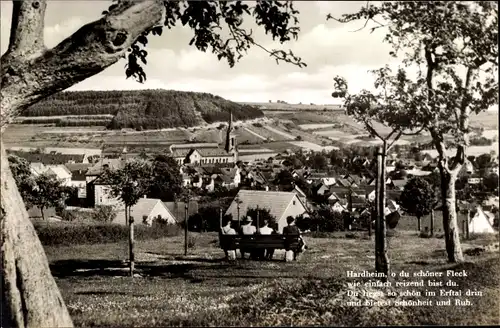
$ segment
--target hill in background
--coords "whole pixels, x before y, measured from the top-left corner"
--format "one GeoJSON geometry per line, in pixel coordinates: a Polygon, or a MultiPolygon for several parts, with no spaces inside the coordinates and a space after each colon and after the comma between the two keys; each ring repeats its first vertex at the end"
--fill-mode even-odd
{"type": "Polygon", "coordinates": [[[178,127],[184,127],[229,120],[230,110],[232,110],[234,120],[247,120],[265,116],[262,111],[252,106],[236,103],[208,93],[189,92],[169,90],[126,90],[124,91],[71,91],[59,93],[49,97],[30,107],[24,112],[22,116],[37,117],[66,116],[72,115],[72,123],[61,121],[59,125],[100,125],[99,121],[104,119],[98,115],[107,115],[107,127],[113,129],[130,128],[139,129],[152,129],[178,127]],[[83,115],[94,115],[87,120],[81,119],[75,120],[75,116],[83,115]],[[95,124],[88,124],[90,120],[96,120],[95,124]]]}

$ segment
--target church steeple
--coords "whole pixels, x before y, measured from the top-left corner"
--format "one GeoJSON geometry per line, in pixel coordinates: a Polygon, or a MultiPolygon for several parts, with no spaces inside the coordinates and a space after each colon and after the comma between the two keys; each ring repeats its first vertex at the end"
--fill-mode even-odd
{"type": "Polygon", "coordinates": [[[236,140],[235,136],[233,132],[233,120],[232,109],[230,112],[230,118],[228,126],[226,135],[225,150],[226,152],[231,153],[235,151],[236,149],[236,140]]]}

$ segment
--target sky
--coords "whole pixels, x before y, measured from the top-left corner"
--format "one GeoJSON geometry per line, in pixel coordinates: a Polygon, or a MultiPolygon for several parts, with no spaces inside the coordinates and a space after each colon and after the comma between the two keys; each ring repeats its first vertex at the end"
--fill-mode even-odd
{"type": "MultiPolygon", "coordinates": [[[[379,68],[394,61],[389,55],[390,47],[381,41],[385,34],[382,28],[370,34],[368,27],[356,32],[365,23],[361,21],[343,24],[325,18],[328,13],[338,17],[345,13],[353,13],[367,2],[351,1],[296,1],[295,6],[300,12],[299,18],[301,31],[298,40],[281,45],[276,42],[252,21],[248,26],[254,30],[255,40],[269,49],[291,49],[309,66],[302,68],[286,63],[279,64],[261,49],[254,48],[232,68],[224,61],[218,61],[215,55],[210,52],[204,53],[189,45],[193,33],[190,28],[181,25],[163,32],[162,36],[150,36],[148,47],[148,63],[146,67],[147,81],[141,84],[131,79],[126,80],[124,70],[125,60],[121,60],[99,74],[73,86],[68,90],[117,90],[160,89],[207,92],[235,101],[254,102],[264,102],[282,100],[291,103],[339,104],[332,96],[334,75],[342,75],[348,80],[350,93],[373,88],[373,76],[367,71],[379,68]]],[[[109,7],[110,1],[74,1],[48,0],[44,32],[46,47],[53,47],[85,24],[101,18],[101,12],[109,7]]],[[[2,55],[8,47],[12,8],[12,2],[1,0],[1,22],[0,48],[2,55]]]]}

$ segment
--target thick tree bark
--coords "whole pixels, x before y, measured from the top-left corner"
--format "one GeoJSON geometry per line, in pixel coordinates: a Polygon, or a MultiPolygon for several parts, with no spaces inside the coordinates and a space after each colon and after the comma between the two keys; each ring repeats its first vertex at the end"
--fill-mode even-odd
{"type": "Polygon", "coordinates": [[[46,256],[25,208],[22,198],[16,187],[15,181],[10,170],[4,145],[2,142],[1,147],[1,234],[2,280],[2,327],[72,327],[72,322],[55,281],[51,274],[46,256]]]}
{"type": "Polygon", "coordinates": [[[464,260],[460,242],[458,222],[456,208],[456,203],[455,184],[458,170],[449,173],[440,162],[439,168],[441,172],[441,190],[443,202],[442,210],[443,216],[443,225],[445,237],[446,251],[447,251],[448,261],[454,263],[461,262],[464,260]]]}
{"type": "MultiPolygon", "coordinates": [[[[161,23],[164,13],[163,0],[122,1],[104,17],[83,27],[52,49],[46,50],[44,46],[43,32],[46,1],[18,0],[14,2],[10,42],[8,50],[1,58],[0,118],[1,134],[5,131],[6,126],[27,107],[46,97],[63,90],[100,72],[116,62],[125,55],[127,50],[142,33],[161,23]]],[[[1,206],[0,211],[2,271],[2,327],[72,327],[72,322],[54,279],[51,274],[46,256],[25,208],[9,167],[5,147],[1,143],[1,206]]]]}

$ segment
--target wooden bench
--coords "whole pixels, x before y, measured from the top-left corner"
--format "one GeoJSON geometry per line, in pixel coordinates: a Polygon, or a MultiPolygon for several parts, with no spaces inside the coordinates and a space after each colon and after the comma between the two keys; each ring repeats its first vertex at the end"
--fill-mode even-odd
{"type": "Polygon", "coordinates": [[[265,235],[225,235],[219,234],[220,247],[225,250],[229,250],[244,249],[245,251],[249,251],[257,249],[286,249],[287,247],[292,250],[297,251],[299,247],[299,235],[283,235],[279,234],[265,235]]]}

